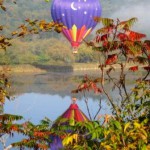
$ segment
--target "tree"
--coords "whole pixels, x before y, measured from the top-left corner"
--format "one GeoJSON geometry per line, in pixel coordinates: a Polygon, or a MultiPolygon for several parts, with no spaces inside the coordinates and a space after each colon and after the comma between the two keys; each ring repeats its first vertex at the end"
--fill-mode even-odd
{"type": "MultiPolygon", "coordinates": [[[[27,147],[37,149],[47,149],[48,144],[49,143],[45,141],[49,141],[49,135],[50,133],[48,131],[50,127],[50,120],[46,118],[46,119],[42,121],[40,125],[34,125],[30,122],[26,122],[22,124],[18,124],[13,121],[15,121],[23,119],[23,117],[21,116],[9,114],[4,114],[3,111],[3,106],[5,102],[6,98],[10,100],[9,94],[7,88],[11,87],[8,79],[7,72],[10,69],[6,67],[0,73],[0,111],[1,109],[0,116],[0,141],[2,142],[4,150],[5,149],[10,149],[10,148],[19,146],[20,148],[25,147],[27,147]],[[5,143],[5,139],[2,139],[4,135],[8,134],[13,137],[14,132],[24,134],[22,135],[26,135],[30,138],[17,143],[12,144],[7,147],[6,147],[5,143]],[[42,144],[41,140],[42,141],[44,142],[42,144]]],[[[11,42],[12,38],[19,37],[23,37],[26,35],[39,33],[41,31],[49,31],[53,29],[53,28],[56,30],[60,29],[59,30],[64,26],[57,23],[52,22],[48,23],[46,21],[42,20],[43,21],[33,20],[27,19],[26,22],[28,24],[24,24],[20,25],[17,31],[13,31],[9,37],[8,37],[3,34],[5,32],[2,32],[5,27],[6,26],[0,25],[0,50],[5,51],[12,45],[11,42]]],[[[4,1],[0,0],[0,6],[3,11],[6,11],[6,7],[4,5],[4,1]]],[[[13,1],[11,2],[15,3],[17,2],[13,1]]]]}
{"type": "MultiPolygon", "coordinates": [[[[137,18],[132,18],[126,21],[115,20],[107,18],[95,18],[95,21],[102,23],[104,27],[100,28],[97,32],[96,38],[92,41],[86,43],[93,48],[93,50],[98,51],[100,56],[99,63],[99,68],[101,72],[100,77],[101,78],[91,79],[86,75],[83,80],[83,82],[78,86],[79,87],[71,92],[76,93],[82,92],[84,96],[87,107],[88,109],[88,99],[86,96],[86,92],[93,90],[97,93],[104,94],[107,98],[112,108],[112,115],[107,115],[103,116],[99,115],[101,109],[101,105],[95,116],[96,117],[92,118],[89,111],[89,117],[95,120],[97,116],[100,121],[95,121],[88,123],[78,123],[75,127],[75,133],[78,133],[76,138],[73,137],[74,131],[71,135],[69,134],[63,141],[64,145],[66,146],[72,145],[73,149],[130,149],[149,149],[150,145],[149,140],[149,133],[150,129],[148,124],[150,123],[149,117],[150,113],[150,89],[149,91],[150,83],[148,76],[150,73],[150,61],[149,57],[150,53],[149,49],[150,47],[150,40],[142,40],[147,36],[144,34],[135,32],[131,30],[132,25],[137,21],[137,18]],[[144,76],[140,78],[135,79],[134,86],[131,90],[127,89],[126,84],[127,73],[130,71],[136,72],[140,66],[146,71],[144,76]],[[105,82],[109,82],[110,88],[112,91],[117,88],[118,94],[118,100],[114,99],[109,91],[106,90],[105,86],[105,82]],[[114,68],[118,65],[120,70],[117,76],[113,76],[113,72],[117,69],[114,68]],[[135,65],[127,67],[131,61],[135,65]],[[120,57],[124,59],[124,62],[119,59],[120,57]],[[125,70],[129,68],[129,71],[125,70]]],[[[101,104],[101,98],[99,103],[101,104]]]]}
{"type": "MultiPolygon", "coordinates": [[[[35,125],[28,121],[22,124],[17,124],[13,121],[22,119],[22,117],[10,114],[0,114],[0,135],[9,134],[12,136],[14,132],[20,133],[28,137],[17,143],[13,143],[5,149],[9,149],[12,147],[20,147],[20,149],[27,147],[27,148],[42,149],[44,150],[50,148],[49,143],[51,142],[50,135],[60,135],[63,141],[64,149],[79,149],[83,150],[87,149],[91,150],[102,149],[110,150],[111,149],[150,149],[150,135],[149,133],[150,129],[149,124],[150,110],[149,112],[150,104],[150,92],[149,87],[150,85],[148,77],[150,73],[150,40],[142,40],[147,36],[144,34],[135,32],[131,30],[132,25],[138,20],[136,18],[132,18],[126,21],[115,20],[107,18],[95,18],[95,21],[102,23],[104,27],[98,30],[96,37],[93,41],[86,42],[87,46],[91,46],[93,50],[98,52],[100,56],[99,59],[100,78],[92,79],[86,75],[83,80],[83,81],[77,88],[71,92],[74,93],[83,92],[87,108],[88,110],[88,97],[86,97],[86,92],[88,92],[92,89],[96,93],[104,94],[107,98],[112,108],[112,115],[99,115],[101,108],[101,98],[100,101],[100,106],[94,118],[89,114],[91,121],[89,122],[81,122],[77,123],[73,126],[70,126],[66,123],[58,128],[51,128],[51,121],[47,118],[43,119],[40,125],[35,125]],[[127,89],[126,84],[127,73],[126,68],[129,62],[136,63],[128,69],[134,72],[138,71],[139,65],[146,71],[146,75],[136,80],[134,87],[130,90],[127,89]],[[112,90],[116,88],[119,96],[118,101],[112,98],[111,94],[105,89],[105,82],[109,82],[112,90]],[[117,77],[113,77],[111,73],[116,70],[114,69],[117,64],[120,70],[117,77]]],[[[13,32],[11,38],[18,37],[24,37],[30,34],[37,34],[41,31],[49,31],[54,30],[58,32],[62,31],[63,25],[52,22],[47,23],[46,21],[33,20],[27,19],[25,24],[20,25],[19,29],[13,32]]],[[[2,107],[5,101],[4,99],[7,95],[8,79],[3,73],[0,77],[0,90],[1,105],[2,107]]],[[[0,49],[6,50],[11,44],[11,39],[1,35],[0,44],[0,49]]],[[[5,11],[7,9],[3,5],[3,0],[0,3],[1,8],[5,11]]],[[[0,26],[2,31],[4,26],[0,26]]]]}

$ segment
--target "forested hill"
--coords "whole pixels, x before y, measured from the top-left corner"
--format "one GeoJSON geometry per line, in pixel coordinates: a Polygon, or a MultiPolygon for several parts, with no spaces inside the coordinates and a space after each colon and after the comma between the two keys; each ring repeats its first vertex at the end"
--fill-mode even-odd
{"type": "MultiPolygon", "coordinates": [[[[45,0],[17,0],[16,3],[16,4],[10,2],[10,0],[6,0],[5,3],[5,5],[7,9],[7,11],[5,12],[1,10],[0,11],[1,14],[4,14],[0,16],[1,24],[4,24],[8,26],[7,31],[11,30],[11,31],[16,29],[20,24],[24,22],[27,18],[34,19],[44,20],[51,21],[50,7],[51,3],[52,2],[45,2],[45,0]]],[[[108,8],[107,6],[106,8],[108,8]]]]}
{"type": "Polygon", "coordinates": [[[6,0],[5,3],[5,5],[7,9],[7,11],[5,12],[1,10],[0,9],[0,13],[3,15],[0,15],[1,20],[1,24],[4,24],[8,26],[7,31],[12,30],[14,30],[22,23],[28,18],[32,19],[49,20],[50,22],[50,3],[47,3],[43,0],[16,0],[16,4],[12,3],[11,0],[6,0]]]}
{"type": "MultiPolygon", "coordinates": [[[[16,0],[16,4],[12,3],[13,0],[5,0],[5,5],[7,9],[7,12],[3,12],[1,9],[0,12],[2,14],[4,14],[0,16],[1,24],[5,24],[8,26],[7,31],[14,29],[16,29],[24,20],[28,18],[33,19],[40,19],[49,21],[51,20],[50,13],[50,8],[51,2],[52,0],[49,0],[50,2],[46,2],[45,0],[16,0]]],[[[139,3],[141,3],[141,0],[100,0],[103,9],[103,13],[101,14],[105,17],[106,15],[107,17],[111,15],[121,7],[125,5],[136,5],[139,3]]],[[[142,2],[146,1],[145,2],[145,3],[149,1],[150,0],[143,0],[142,2]]]]}
{"type": "MultiPolygon", "coordinates": [[[[80,53],[74,57],[72,53],[70,45],[68,41],[60,34],[58,34],[54,32],[50,33],[40,33],[39,35],[29,36],[24,39],[23,38],[19,39],[15,39],[13,42],[13,46],[4,53],[4,52],[0,51],[0,64],[36,64],[34,63],[43,64],[62,63],[85,62],[97,61],[96,60],[95,55],[90,51],[91,50],[84,45],[83,44],[80,48],[80,53]]],[[[19,26],[24,23],[27,18],[34,19],[42,20],[51,21],[50,10],[51,1],[49,2],[44,1],[46,0],[16,0],[16,4],[11,0],[5,0],[5,6],[7,10],[6,12],[0,10],[0,24],[6,26],[5,31],[6,35],[10,35],[12,31],[15,31],[18,27],[19,26]]],[[[107,1],[103,0],[102,3],[103,6],[107,6],[102,10],[105,11],[110,12],[110,2],[105,2],[107,1]]]]}

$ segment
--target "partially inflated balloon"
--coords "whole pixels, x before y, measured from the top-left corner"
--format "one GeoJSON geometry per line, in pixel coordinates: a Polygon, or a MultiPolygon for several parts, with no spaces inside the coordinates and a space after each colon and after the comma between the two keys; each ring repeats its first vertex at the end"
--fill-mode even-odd
{"type": "Polygon", "coordinates": [[[97,24],[94,20],[94,17],[100,17],[101,13],[101,7],[99,1],[100,0],[53,0],[51,8],[51,14],[54,21],[54,22],[63,23],[64,26],[66,26],[62,31],[65,36],[70,42],[73,48],[75,48],[79,46],[82,41],[92,30],[96,25],[97,24]]]}

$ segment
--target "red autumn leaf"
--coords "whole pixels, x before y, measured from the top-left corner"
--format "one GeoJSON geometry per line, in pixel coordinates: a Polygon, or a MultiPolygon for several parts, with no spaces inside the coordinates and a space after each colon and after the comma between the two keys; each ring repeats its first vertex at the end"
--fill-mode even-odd
{"type": "Polygon", "coordinates": [[[23,139],[22,141],[23,143],[27,143],[28,141],[28,139],[23,139]]]}
{"type": "Polygon", "coordinates": [[[102,43],[103,49],[104,47],[106,51],[113,50],[109,48],[111,48],[111,44],[107,41],[105,41],[102,43]]]}
{"type": "Polygon", "coordinates": [[[18,131],[19,128],[15,125],[13,125],[9,128],[14,131],[18,131]]]}
{"type": "Polygon", "coordinates": [[[146,69],[144,70],[150,71],[150,66],[147,66],[142,68],[146,69]]]}
{"type": "Polygon", "coordinates": [[[134,53],[129,49],[126,49],[126,54],[129,55],[133,55],[134,57],[134,53]]]}
{"type": "Polygon", "coordinates": [[[34,134],[35,137],[41,137],[41,138],[50,134],[50,132],[46,131],[45,132],[39,131],[35,131],[34,134]]]}
{"type": "Polygon", "coordinates": [[[150,52],[150,46],[146,44],[144,46],[147,51],[150,52]]]}
{"type": "Polygon", "coordinates": [[[99,88],[98,88],[96,84],[92,82],[91,81],[91,85],[90,86],[92,90],[93,88],[94,92],[95,93],[101,93],[103,91],[99,88]]]}
{"type": "Polygon", "coordinates": [[[38,148],[40,149],[47,150],[48,148],[49,147],[45,144],[38,144],[38,148]]]}
{"type": "Polygon", "coordinates": [[[96,41],[98,44],[101,40],[101,39],[100,35],[97,35],[96,37],[96,41]]]}
{"type": "Polygon", "coordinates": [[[147,51],[150,52],[150,41],[149,40],[145,40],[144,42],[144,46],[147,51]]]}
{"type": "Polygon", "coordinates": [[[60,135],[58,136],[62,139],[66,138],[66,135],[60,135]]]}
{"type": "Polygon", "coordinates": [[[108,35],[106,34],[102,36],[101,37],[101,41],[107,41],[108,37],[108,35]]]}
{"type": "Polygon", "coordinates": [[[117,36],[118,39],[122,41],[128,40],[128,36],[127,35],[123,33],[119,33],[117,36]]]}
{"type": "Polygon", "coordinates": [[[138,66],[133,66],[128,69],[134,72],[137,71],[138,71],[138,66]]]}
{"type": "Polygon", "coordinates": [[[112,49],[115,50],[119,48],[120,44],[118,41],[114,41],[113,44],[112,49]]]}
{"type": "Polygon", "coordinates": [[[141,40],[141,39],[146,37],[146,35],[145,34],[137,33],[139,32],[129,31],[128,36],[130,41],[131,40],[132,41],[141,40]]]}
{"type": "Polygon", "coordinates": [[[108,57],[105,63],[107,64],[105,65],[109,65],[112,64],[116,62],[118,58],[116,54],[112,54],[114,55],[108,55],[108,57]]]}
{"type": "Polygon", "coordinates": [[[79,84],[78,89],[79,91],[86,90],[88,90],[89,86],[87,83],[84,83],[80,85],[79,84]]]}
{"type": "Polygon", "coordinates": [[[72,93],[76,93],[81,92],[87,90],[87,91],[92,90],[94,90],[95,93],[100,93],[103,91],[99,88],[98,88],[96,83],[100,81],[98,80],[94,80],[94,81],[88,78],[87,75],[85,75],[84,80],[84,82],[83,83],[79,85],[77,89],[72,91],[72,93]]]}
{"type": "Polygon", "coordinates": [[[107,47],[109,42],[108,41],[104,41],[103,43],[103,47],[107,47]]]}

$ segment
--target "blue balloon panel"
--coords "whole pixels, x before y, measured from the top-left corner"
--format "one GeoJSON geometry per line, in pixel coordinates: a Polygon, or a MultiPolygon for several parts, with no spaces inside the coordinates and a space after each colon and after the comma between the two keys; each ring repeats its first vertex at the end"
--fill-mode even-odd
{"type": "Polygon", "coordinates": [[[51,8],[51,14],[54,21],[54,22],[63,23],[67,28],[68,29],[64,29],[63,32],[64,34],[71,43],[73,47],[78,47],[78,46],[81,42],[92,30],[96,25],[97,24],[94,20],[94,17],[100,17],[101,15],[101,6],[99,0],[53,0],[51,8]]]}

